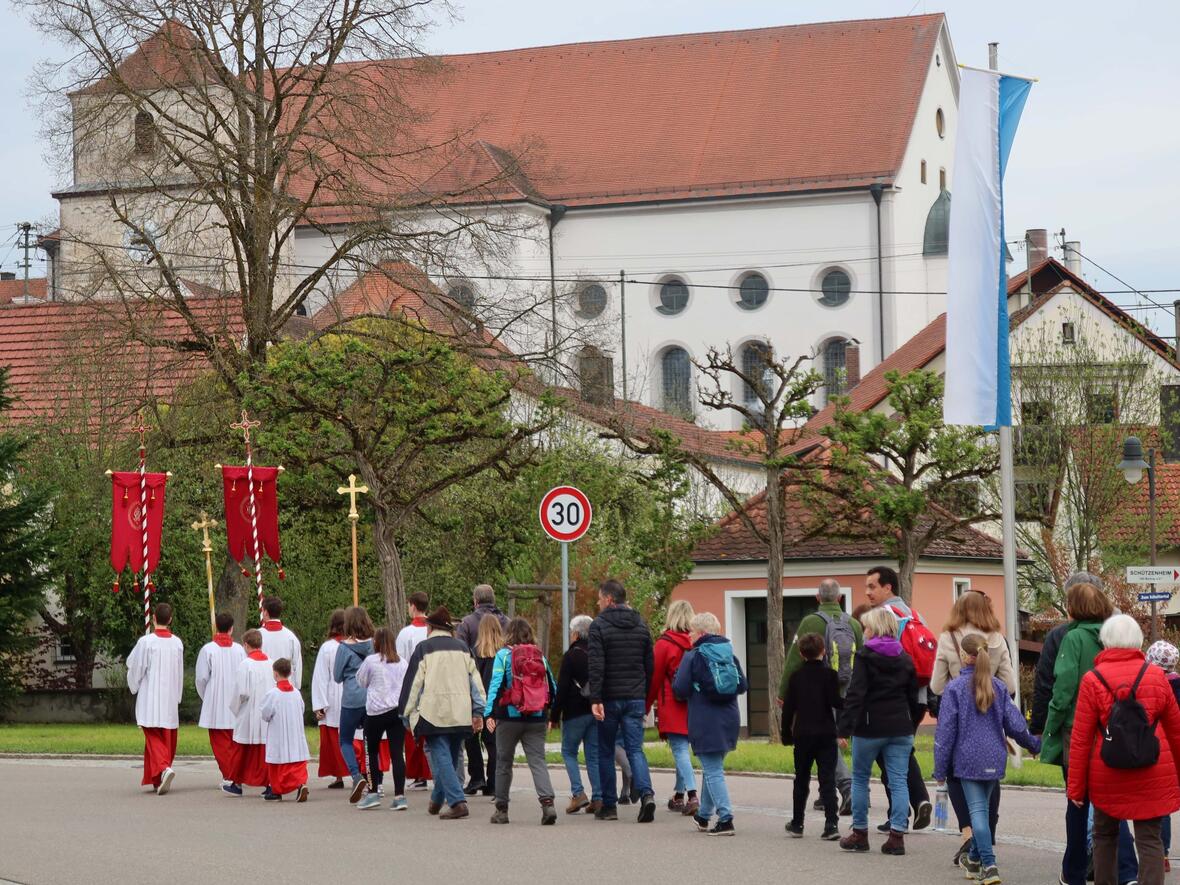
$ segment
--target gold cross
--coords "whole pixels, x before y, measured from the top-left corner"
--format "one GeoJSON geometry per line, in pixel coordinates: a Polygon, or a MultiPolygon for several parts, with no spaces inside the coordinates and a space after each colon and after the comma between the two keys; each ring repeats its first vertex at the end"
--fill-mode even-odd
{"type": "Polygon", "coordinates": [[[138,434],[140,438],[140,442],[139,449],[145,449],[145,438],[146,434],[151,428],[146,424],[142,409],[138,413],[138,424],[131,428],[132,432],[138,434]]]}
{"type": "Polygon", "coordinates": [[[192,530],[203,532],[203,552],[212,552],[212,546],[209,533],[209,528],[214,528],[218,525],[217,521],[213,520],[208,517],[206,512],[202,510],[200,513],[200,520],[196,522],[192,523],[192,530]]]}
{"type": "Polygon", "coordinates": [[[250,420],[247,411],[243,409],[241,416],[241,420],[230,425],[232,429],[244,431],[245,444],[250,445],[250,430],[261,426],[261,422],[257,420],[250,420]]]}
{"type": "Polygon", "coordinates": [[[366,494],[369,490],[367,486],[361,485],[356,485],[356,478],[353,473],[348,476],[349,485],[338,487],[337,492],[341,495],[348,494],[350,497],[350,510],[347,518],[355,521],[359,519],[359,514],[356,504],[358,494],[366,494]]]}

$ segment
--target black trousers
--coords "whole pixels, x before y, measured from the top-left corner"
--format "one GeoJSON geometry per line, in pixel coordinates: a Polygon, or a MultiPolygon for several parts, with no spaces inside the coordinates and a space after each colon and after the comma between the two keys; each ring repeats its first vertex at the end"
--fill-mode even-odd
{"type": "Polygon", "coordinates": [[[495,784],[496,758],[496,738],[485,726],[479,734],[474,733],[465,740],[465,750],[467,757],[467,768],[470,781],[477,784],[483,782],[489,790],[494,790],[495,784]],[[487,757],[486,770],[484,762],[484,751],[487,757]]]}
{"type": "Polygon", "coordinates": [[[793,810],[792,823],[802,826],[810,791],[810,773],[813,762],[817,765],[820,797],[824,805],[825,819],[828,826],[838,826],[838,803],[835,771],[838,751],[837,740],[834,736],[826,737],[812,737],[804,736],[794,739],[794,764],[795,776],[793,792],[793,810]]]}
{"type": "Polygon", "coordinates": [[[380,742],[388,736],[391,762],[391,772],[394,782],[394,796],[404,795],[406,771],[404,752],[405,729],[397,708],[383,713],[367,715],[364,726],[364,735],[367,752],[370,786],[374,791],[382,784],[383,774],[380,767],[380,742]]]}
{"type": "MultiPolygon", "coordinates": [[[[930,801],[929,794],[913,750],[911,750],[907,779],[911,808],[916,812],[921,803],[930,801]]],[[[881,783],[888,791],[888,779],[883,757],[879,756],[876,761],[881,773],[881,783]]],[[[926,706],[922,705],[918,718],[919,724],[925,716],[926,706]]],[[[917,734],[917,725],[913,733],[917,734]]]]}
{"type": "MultiPolygon", "coordinates": [[[[953,777],[948,777],[946,782],[949,801],[955,812],[958,828],[960,832],[971,826],[970,815],[960,779],[953,777]]],[[[991,794],[989,813],[990,826],[993,845],[995,844],[995,840],[998,821],[1001,788],[998,782],[991,794]]]]}

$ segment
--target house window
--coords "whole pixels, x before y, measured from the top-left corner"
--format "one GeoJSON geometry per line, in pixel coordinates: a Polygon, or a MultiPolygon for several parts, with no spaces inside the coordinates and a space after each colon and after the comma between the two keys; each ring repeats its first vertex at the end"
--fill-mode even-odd
{"type": "Polygon", "coordinates": [[[971,582],[971,578],[953,578],[953,594],[956,601],[964,595],[972,590],[971,582]]]}
{"type": "Polygon", "coordinates": [[[662,283],[659,290],[659,304],[655,310],[664,315],[676,315],[683,311],[687,305],[689,297],[689,291],[687,286],[681,279],[673,278],[662,283]]]}
{"type": "Polygon", "coordinates": [[[842,394],[845,388],[845,375],[847,340],[842,338],[831,338],[823,346],[822,353],[825,399],[842,394]]]}
{"type": "Polygon", "coordinates": [[[940,108],[936,108],[935,120],[936,130],[940,139],[945,137],[945,118],[943,110],[940,108]]]}
{"type": "Polygon", "coordinates": [[[149,156],[155,153],[156,147],[156,127],[153,116],[149,112],[141,110],[136,113],[134,120],[134,151],[136,155],[149,156]]]}
{"type": "Polygon", "coordinates": [[[1070,322],[1063,322],[1062,327],[1062,340],[1064,344],[1073,345],[1076,341],[1076,331],[1074,323],[1070,322]]]}
{"type": "Polygon", "coordinates": [[[662,407],[664,411],[684,417],[691,417],[693,413],[691,390],[691,364],[687,351],[680,347],[674,346],[666,349],[661,358],[662,394],[662,407]]]}
{"type": "Polygon", "coordinates": [[[1115,394],[1111,391],[1088,392],[1086,400],[1088,423],[1092,425],[1105,424],[1114,424],[1117,418],[1117,400],[1115,394]]]}
{"type": "Polygon", "coordinates": [[[763,305],[768,298],[769,288],[766,278],[758,273],[749,273],[743,277],[739,285],[739,307],[748,310],[753,310],[763,305]]]}
{"type": "MultiPolygon", "coordinates": [[[[929,210],[924,230],[923,251],[924,256],[948,255],[949,225],[951,203],[951,194],[945,190],[945,180],[940,183],[940,192],[929,210]]],[[[945,173],[940,173],[940,178],[945,179],[945,173]]]]}
{"type": "Polygon", "coordinates": [[[751,341],[743,348],[741,356],[741,367],[744,375],[756,383],[751,384],[749,380],[743,382],[744,401],[749,404],[760,402],[759,391],[766,389],[766,383],[763,377],[773,357],[773,351],[767,343],[760,341],[751,341]]]}
{"type": "Polygon", "coordinates": [[[920,164],[920,181],[923,185],[927,183],[927,162],[923,159],[920,164]]]}
{"type": "Polygon", "coordinates": [[[577,361],[577,372],[580,391],[584,400],[592,404],[609,407],[613,399],[613,361],[593,345],[586,345],[579,351],[577,361]]]}
{"type": "Polygon", "coordinates": [[[597,283],[591,283],[584,286],[578,291],[576,315],[584,319],[592,319],[598,317],[604,312],[607,302],[607,294],[605,288],[597,283]]]}
{"type": "Polygon", "coordinates": [[[848,274],[843,270],[836,267],[827,271],[823,276],[821,282],[821,294],[818,300],[820,304],[832,308],[839,307],[847,303],[850,297],[851,285],[851,280],[848,274]]]}
{"type": "Polygon", "coordinates": [[[470,311],[474,309],[477,299],[474,287],[468,282],[464,281],[460,281],[452,285],[448,291],[448,296],[466,310],[470,311]]]}
{"type": "Polygon", "coordinates": [[[57,646],[55,653],[55,663],[72,663],[76,661],[76,657],[70,637],[62,635],[58,637],[57,646]]]}

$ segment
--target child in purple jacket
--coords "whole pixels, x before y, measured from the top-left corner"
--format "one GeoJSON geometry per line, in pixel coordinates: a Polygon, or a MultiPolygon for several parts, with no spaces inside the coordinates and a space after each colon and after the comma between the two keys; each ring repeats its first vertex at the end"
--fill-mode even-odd
{"type": "Polygon", "coordinates": [[[948,683],[942,696],[934,747],[934,777],[941,785],[950,773],[960,779],[970,812],[973,837],[967,853],[959,861],[970,878],[978,878],[982,885],[1000,885],[1001,881],[995,862],[994,838],[989,819],[989,803],[991,794],[1005,774],[1007,758],[1006,735],[1034,754],[1040,751],[1041,741],[1030,734],[1023,716],[1009,697],[1004,683],[992,676],[985,637],[969,633],[960,644],[963,666],[958,677],[948,683]]]}

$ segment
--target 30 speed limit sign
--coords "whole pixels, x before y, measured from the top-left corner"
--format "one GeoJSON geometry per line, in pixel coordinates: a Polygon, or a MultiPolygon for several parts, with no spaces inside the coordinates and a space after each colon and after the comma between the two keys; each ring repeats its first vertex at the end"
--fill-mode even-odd
{"type": "Polygon", "coordinates": [[[592,517],[592,508],[587,496],[577,488],[570,486],[559,486],[549,491],[542,499],[539,510],[540,522],[546,533],[555,540],[562,542],[570,542],[575,541],[584,535],[590,526],[592,517]]]}

